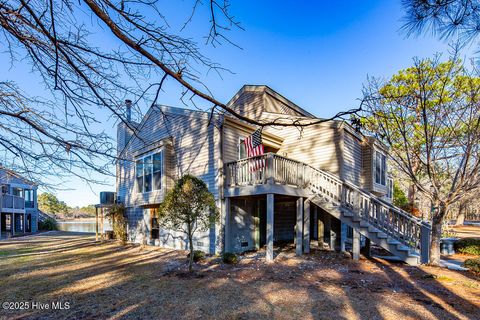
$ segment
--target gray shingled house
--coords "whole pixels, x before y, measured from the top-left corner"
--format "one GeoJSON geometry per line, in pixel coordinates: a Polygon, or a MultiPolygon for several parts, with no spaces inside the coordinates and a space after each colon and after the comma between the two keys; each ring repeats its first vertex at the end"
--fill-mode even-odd
{"type": "MultiPolygon", "coordinates": [[[[118,154],[122,160],[117,162],[117,200],[125,205],[128,218],[129,241],[185,249],[187,245],[184,235],[159,227],[154,212],[177,177],[189,173],[201,178],[215,196],[221,213],[221,222],[195,239],[196,248],[210,253],[237,252],[266,248],[266,259],[273,260],[275,243],[295,243],[296,254],[309,253],[311,241],[316,241],[337,250],[345,250],[345,243],[352,243],[353,258],[358,258],[361,244],[369,248],[371,241],[408,263],[417,264],[428,260],[430,226],[391,204],[392,182],[388,174],[386,148],[374,138],[364,136],[342,121],[330,121],[307,127],[300,131],[294,127],[265,127],[261,135],[266,154],[253,158],[246,158],[244,139],[258,129],[225,113],[211,113],[165,106],[152,106],[139,123],[131,121],[127,110],[129,124],[139,130],[135,136],[123,122],[118,127],[118,154]],[[252,170],[251,163],[260,160],[265,165],[258,170],[252,170]]],[[[227,104],[241,114],[256,119],[315,119],[316,117],[268,87],[246,85],[227,104]]]]}
{"type": "Polygon", "coordinates": [[[0,222],[1,238],[9,237],[15,235],[33,232],[37,232],[38,222],[37,195],[37,185],[13,171],[0,165],[0,183],[1,187],[0,208],[0,222]]]}

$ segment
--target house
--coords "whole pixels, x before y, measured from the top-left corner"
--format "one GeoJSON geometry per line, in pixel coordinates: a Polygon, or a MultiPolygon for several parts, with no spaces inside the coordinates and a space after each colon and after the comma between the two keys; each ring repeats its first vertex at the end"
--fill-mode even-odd
{"type": "Polygon", "coordinates": [[[13,171],[0,165],[0,183],[1,187],[0,208],[0,237],[3,238],[26,233],[37,232],[38,224],[37,193],[37,185],[13,171]]]}
{"type": "MultiPolygon", "coordinates": [[[[118,127],[117,191],[118,201],[126,206],[129,241],[185,249],[188,245],[184,235],[160,227],[155,217],[157,208],[176,179],[187,172],[202,179],[214,195],[221,213],[221,221],[207,232],[198,234],[194,242],[197,249],[212,253],[255,250],[265,246],[267,261],[274,258],[274,243],[295,243],[296,254],[309,253],[311,241],[338,250],[345,250],[346,243],[352,243],[353,257],[358,258],[361,243],[368,249],[372,241],[408,263],[415,264],[427,261],[430,226],[391,204],[392,185],[387,166],[387,149],[376,139],[364,136],[342,121],[329,121],[302,128],[275,126],[262,128],[262,139],[266,154],[253,158],[246,159],[244,139],[252,134],[257,128],[226,113],[214,113],[164,106],[152,106],[139,123],[130,120],[129,104],[127,107],[128,125],[122,122],[118,127]],[[257,169],[251,167],[257,161],[264,164],[257,169]]],[[[228,106],[240,114],[259,120],[290,119],[317,119],[313,115],[295,104],[267,86],[246,85],[229,101],[228,106]]]]}

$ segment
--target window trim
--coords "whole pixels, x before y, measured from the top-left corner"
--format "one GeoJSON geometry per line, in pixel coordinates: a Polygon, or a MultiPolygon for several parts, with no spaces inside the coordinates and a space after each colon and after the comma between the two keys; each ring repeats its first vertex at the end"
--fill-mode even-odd
{"type": "Polygon", "coordinates": [[[387,160],[387,156],[384,152],[377,149],[374,149],[373,158],[373,166],[372,171],[373,169],[373,183],[378,186],[387,187],[388,171],[387,160]],[[380,182],[377,182],[377,154],[380,155],[380,182]],[[385,178],[383,179],[385,183],[383,185],[382,182],[382,178],[385,178]],[[383,174],[382,176],[382,172],[383,170],[383,174]]]}
{"type": "MultiPolygon", "coordinates": [[[[148,194],[160,191],[164,189],[164,181],[163,181],[165,174],[165,165],[164,156],[165,148],[161,146],[161,148],[150,151],[136,156],[134,161],[134,165],[135,169],[134,176],[135,181],[134,186],[135,192],[138,194],[148,194]],[[142,160],[148,157],[152,157],[151,171],[152,179],[152,187],[151,191],[144,191],[140,192],[138,189],[138,184],[137,179],[139,178],[137,175],[137,161],[142,160]],[[162,154],[161,155],[161,174],[160,178],[161,180],[160,185],[161,185],[160,189],[154,189],[154,176],[153,167],[154,169],[153,162],[153,155],[158,153],[162,154]]],[[[143,186],[143,190],[145,190],[145,175],[143,172],[142,176],[143,186]]],[[[142,170],[144,170],[144,165],[142,165],[142,170]]]]}
{"type": "Polygon", "coordinates": [[[393,200],[393,178],[387,176],[387,189],[386,198],[392,200],[393,200]]]}
{"type": "Polygon", "coordinates": [[[23,193],[24,195],[25,204],[25,208],[30,208],[29,209],[35,208],[35,190],[33,189],[24,189],[23,193]],[[31,201],[29,200],[27,201],[27,193],[30,194],[31,192],[31,201]],[[30,206],[27,207],[27,202],[29,202],[33,203],[32,204],[31,208],[30,206]]]}
{"type": "Polygon", "coordinates": [[[240,160],[248,158],[246,152],[246,148],[245,151],[245,157],[243,158],[241,158],[241,146],[242,144],[245,145],[244,143],[245,137],[240,137],[238,138],[237,151],[237,160],[240,160]]]}

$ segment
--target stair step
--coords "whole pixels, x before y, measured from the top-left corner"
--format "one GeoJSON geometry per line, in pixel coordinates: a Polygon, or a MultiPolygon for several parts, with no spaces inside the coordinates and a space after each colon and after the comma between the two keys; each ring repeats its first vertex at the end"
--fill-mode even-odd
{"type": "Polygon", "coordinates": [[[361,221],[360,222],[360,227],[368,227],[371,225],[369,223],[363,220],[361,221]]]}
{"type": "Polygon", "coordinates": [[[397,249],[401,251],[410,251],[410,248],[409,247],[402,244],[401,245],[397,245],[397,249]]]}
{"type": "Polygon", "coordinates": [[[386,234],[380,231],[377,232],[377,237],[381,239],[387,239],[388,237],[386,234]]]}
{"type": "Polygon", "coordinates": [[[396,245],[401,244],[399,241],[392,239],[390,239],[386,242],[390,245],[396,245]]]}

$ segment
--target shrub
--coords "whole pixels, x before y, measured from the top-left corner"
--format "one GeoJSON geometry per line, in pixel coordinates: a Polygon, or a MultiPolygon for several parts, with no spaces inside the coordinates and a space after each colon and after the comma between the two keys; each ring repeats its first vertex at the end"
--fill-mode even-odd
{"type": "Polygon", "coordinates": [[[125,210],[124,205],[116,204],[110,207],[109,207],[106,213],[106,216],[110,221],[112,223],[113,235],[115,239],[120,240],[124,246],[127,242],[128,238],[127,229],[127,219],[125,216],[125,210]]]}
{"type": "Polygon", "coordinates": [[[54,219],[50,217],[49,217],[42,221],[39,221],[38,225],[38,229],[44,231],[49,231],[58,230],[58,228],[57,221],[54,219]]]}
{"type": "Polygon", "coordinates": [[[480,255],[480,239],[476,238],[465,238],[464,239],[460,239],[460,240],[455,242],[455,248],[456,252],[463,253],[463,254],[480,255]]]}
{"type": "Polygon", "coordinates": [[[465,260],[464,265],[464,267],[468,268],[473,271],[479,273],[480,273],[480,258],[475,258],[477,259],[469,259],[465,260]]]}
{"type": "MultiPolygon", "coordinates": [[[[196,262],[197,262],[204,259],[205,257],[205,253],[203,251],[199,250],[194,250],[193,253],[194,253],[193,257],[193,261],[196,262]]],[[[187,256],[188,260],[190,257],[190,252],[187,256]]]]}
{"type": "Polygon", "coordinates": [[[239,260],[238,256],[236,254],[228,252],[224,252],[222,256],[222,261],[227,264],[237,264],[239,260]]]}

